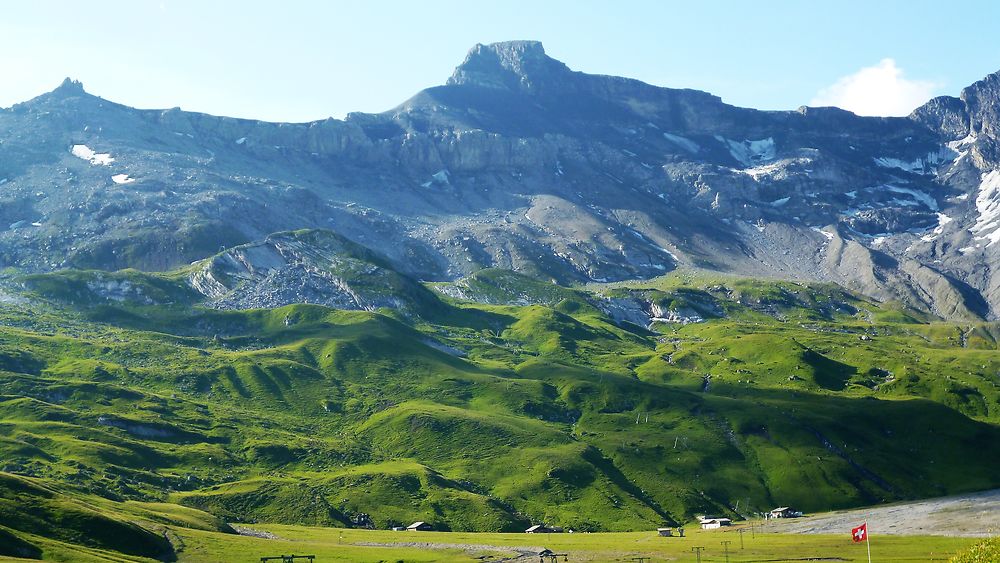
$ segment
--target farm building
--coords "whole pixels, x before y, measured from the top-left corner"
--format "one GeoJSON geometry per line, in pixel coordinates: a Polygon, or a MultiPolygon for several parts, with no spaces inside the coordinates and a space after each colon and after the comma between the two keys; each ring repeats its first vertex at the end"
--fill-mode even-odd
{"type": "Polygon", "coordinates": [[[675,531],[673,528],[665,527],[657,528],[657,532],[659,536],[668,537],[684,537],[684,528],[677,528],[675,531]]]}
{"type": "Polygon", "coordinates": [[[711,518],[703,517],[698,520],[702,529],[716,529],[725,526],[731,526],[731,519],[725,518],[711,518]]]}
{"type": "Polygon", "coordinates": [[[407,531],[430,531],[433,529],[431,525],[427,523],[422,521],[417,521],[419,522],[415,522],[406,528],[407,531]]]}
{"type": "Polygon", "coordinates": [[[773,519],[776,518],[791,518],[798,517],[802,516],[802,512],[795,511],[788,507],[778,507],[773,510],[769,513],[768,517],[773,519]]]}

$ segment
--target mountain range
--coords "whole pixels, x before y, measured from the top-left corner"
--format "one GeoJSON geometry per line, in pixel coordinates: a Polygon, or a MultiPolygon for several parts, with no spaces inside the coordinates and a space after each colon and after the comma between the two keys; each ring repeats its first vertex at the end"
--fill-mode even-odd
{"type": "Polygon", "coordinates": [[[993,270],[1000,236],[1000,175],[996,142],[1000,77],[994,74],[963,90],[959,98],[935,98],[905,118],[860,117],[834,107],[762,112],[731,106],[704,92],[655,87],[635,80],[576,72],[546,55],[540,42],[516,41],[474,47],[444,85],[425,89],[390,111],[299,124],[271,123],[170,110],[135,110],[86,93],[81,84],[68,80],[51,92],[0,112],[0,264],[35,272],[72,268],[168,270],[276,232],[306,228],[328,229],[383,256],[402,272],[427,281],[450,281],[487,267],[509,269],[565,284],[647,278],[684,267],[751,276],[834,282],[881,300],[895,300],[949,319],[993,319],[1000,304],[1000,282],[993,270]]]}

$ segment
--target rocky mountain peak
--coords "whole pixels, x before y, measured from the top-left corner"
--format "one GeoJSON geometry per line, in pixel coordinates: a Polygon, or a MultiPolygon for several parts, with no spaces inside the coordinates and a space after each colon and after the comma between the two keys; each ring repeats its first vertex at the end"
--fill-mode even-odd
{"type": "Polygon", "coordinates": [[[997,128],[1000,118],[1000,72],[996,72],[969,86],[962,90],[960,97],[965,104],[969,117],[969,127],[971,132],[995,138],[1000,138],[1000,132],[997,128]]]}
{"type": "Polygon", "coordinates": [[[478,44],[471,49],[462,64],[458,66],[452,76],[448,81],[448,85],[472,85],[484,87],[532,91],[549,78],[570,71],[566,65],[548,56],[540,42],[522,40],[495,43],[487,45],[478,44]]]}
{"type": "Polygon", "coordinates": [[[40,105],[48,107],[53,104],[61,107],[66,101],[75,106],[77,101],[83,99],[96,99],[96,97],[85,91],[83,84],[80,81],[67,77],[55,88],[32,99],[16,106],[31,107],[40,105]]]}
{"type": "Polygon", "coordinates": [[[61,84],[50,93],[55,96],[66,97],[77,96],[86,94],[82,82],[68,77],[63,80],[61,84]]]}
{"type": "Polygon", "coordinates": [[[940,96],[932,99],[912,112],[910,118],[920,123],[950,139],[961,139],[969,133],[969,122],[965,104],[961,99],[950,96],[940,96]]]}
{"type": "Polygon", "coordinates": [[[968,101],[972,97],[985,94],[995,96],[1000,95],[1000,70],[988,75],[963,89],[960,95],[961,99],[968,101]]]}
{"type": "Polygon", "coordinates": [[[963,89],[959,97],[941,96],[933,99],[915,110],[910,117],[950,138],[957,139],[963,138],[967,135],[986,137],[995,139],[1000,138],[1000,130],[997,125],[1000,121],[1000,70],[963,89]]]}

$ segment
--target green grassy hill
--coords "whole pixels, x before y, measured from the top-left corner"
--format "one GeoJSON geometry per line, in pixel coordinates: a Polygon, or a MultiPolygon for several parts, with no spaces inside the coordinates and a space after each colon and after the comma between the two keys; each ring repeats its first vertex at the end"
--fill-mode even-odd
{"type": "Polygon", "coordinates": [[[835,286],[722,278],[684,272],[644,283],[566,288],[489,270],[453,291],[444,285],[422,295],[418,316],[302,305],[256,310],[218,310],[202,307],[178,274],[71,272],[4,279],[4,291],[19,298],[0,302],[0,480],[3,555],[43,553],[38,537],[131,556],[158,556],[172,547],[148,528],[131,528],[125,507],[156,503],[141,520],[184,518],[215,528],[225,521],[350,526],[366,513],[378,529],[423,519],[442,529],[461,531],[516,531],[538,521],[580,530],[629,531],[688,521],[696,514],[744,515],[783,505],[814,511],[1000,487],[1000,386],[996,323],[949,324],[851,294],[835,286]],[[615,317],[615,310],[647,311],[648,326],[615,317]],[[117,532],[87,543],[80,539],[94,525],[117,532]]]}

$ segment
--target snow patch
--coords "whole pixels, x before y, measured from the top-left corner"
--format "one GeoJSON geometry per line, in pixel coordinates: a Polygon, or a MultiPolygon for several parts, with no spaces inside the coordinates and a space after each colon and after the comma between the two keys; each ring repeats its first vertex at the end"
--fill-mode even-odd
{"type": "Polygon", "coordinates": [[[246,137],[242,137],[238,139],[234,142],[238,145],[244,145],[247,139],[246,137]]]}
{"type": "Polygon", "coordinates": [[[691,153],[696,153],[700,151],[700,146],[692,140],[679,136],[668,133],[663,133],[664,138],[684,150],[691,153]]]}
{"type": "Polygon", "coordinates": [[[904,161],[900,159],[889,157],[878,157],[873,159],[877,166],[885,168],[894,168],[914,173],[924,173],[924,161],[921,159],[917,159],[913,161],[904,161]]]}
{"type": "Polygon", "coordinates": [[[755,181],[759,181],[761,178],[777,176],[781,172],[785,171],[787,167],[788,162],[782,162],[778,163],[775,163],[743,169],[736,171],[751,176],[755,181]]]}
{"type": "Polygon", "coordinates": [[[962,153],[952,148],[949,143],[948,147],[943,147],[936,152],[929,153],[924,157],[919,158],[909,161],[893,157],[879,157],[873,158],[876,165],[883,168],[890,168],[899,169],[907,172],[919,174],[933,174],[937,165],[955,160],[956,156],[961,157],[962,153]]]}
{"type": "Polygon", "coordinates": [[[960,153],[961,149],[976,142],[977,136],[975,132],[970,132],[965,138],[953,141],[947,143],[946,146],[953,151],[960,153]]]}
{"type": "Polygon", "coordinates": [[[811,227],[812,230],[822,235],[828,239],[826,240],[833,240],[835,234],[825,231],[818,227],[811,227]]]}
{"type": "Polygon", "coordinates": [[[676,254],[665,248],[657,246],[656,248],[662,252],[666,254],[675,262],[680,262],[679,259],[676,254]]]}
{"type": "Polygon", "coordinates": [[[443,169],[432,175],[432,179],[438,183],[447,184],[449,183],[450,174],[447,169],[443,169]]]}
{"type": "Polygon", "coordinates": [[[982,175],[976,202],[978,217],[976,223],[970,230],[976,236],[976,240],[989,240],[987,247],[991,246],[1000,240],[1000,170],[995,170],[982,175]]]}
{"type": "Polygon", "coordinates": [[[937,238],[941,234],[943,233],[945,225],[954,221],[951,217],[943,213],[937,213],[938,220],[938,224],[931,233],[928,234],[921,237],[921,240],[925,242],[930,242],[937,238]]]}
{"type": "Polygon", "coordinates": [[[116,184],[127,184],[135,182],[135,179],[130,177],[128,174],[118,174],[111,177],[112,181],[116,184]]]}
{"type": "Polygon", "coordinates": [[[974,132],[970,132],[965,138],[949,142],[942,149],[942,153],[949,153],[953,162],[953,167],[962,161],[969,154],[970,150],[968,147],[977,141],[977,137],[974,132]]]}
{"type": "Polygon", "coordinates": [[[733,158],[735,159],[746,167],[750,167],[764,163],[774,159],[776,154],[776,147],[773,138],[769,137],[765,139],[736,141],[719,136],[715,136],[716,139],[726,146],[733,158]]]}
{"type": "Polygon", "coordinates": [[[71,152],[74,156],[88,161],[93,165],[102,165],[106,166],[111,164],[115,159],[108,153],[97,153],[87,146],[80,144],[78,145],[73,145],[71,152]]]}
{"type": "MultiPolygon", "coordinates": [[[[917,203],[922,204],[932,211],[938,211],[939,207],[935,199],[928,194],[924,192],[909,188],[905,188],[892,185],[884,185],[881,187],[895,193],[905,194],[911,196],[917,203]]],[[[908,202],[897,200],[893,200],[905,206],[908,202]]]]}

